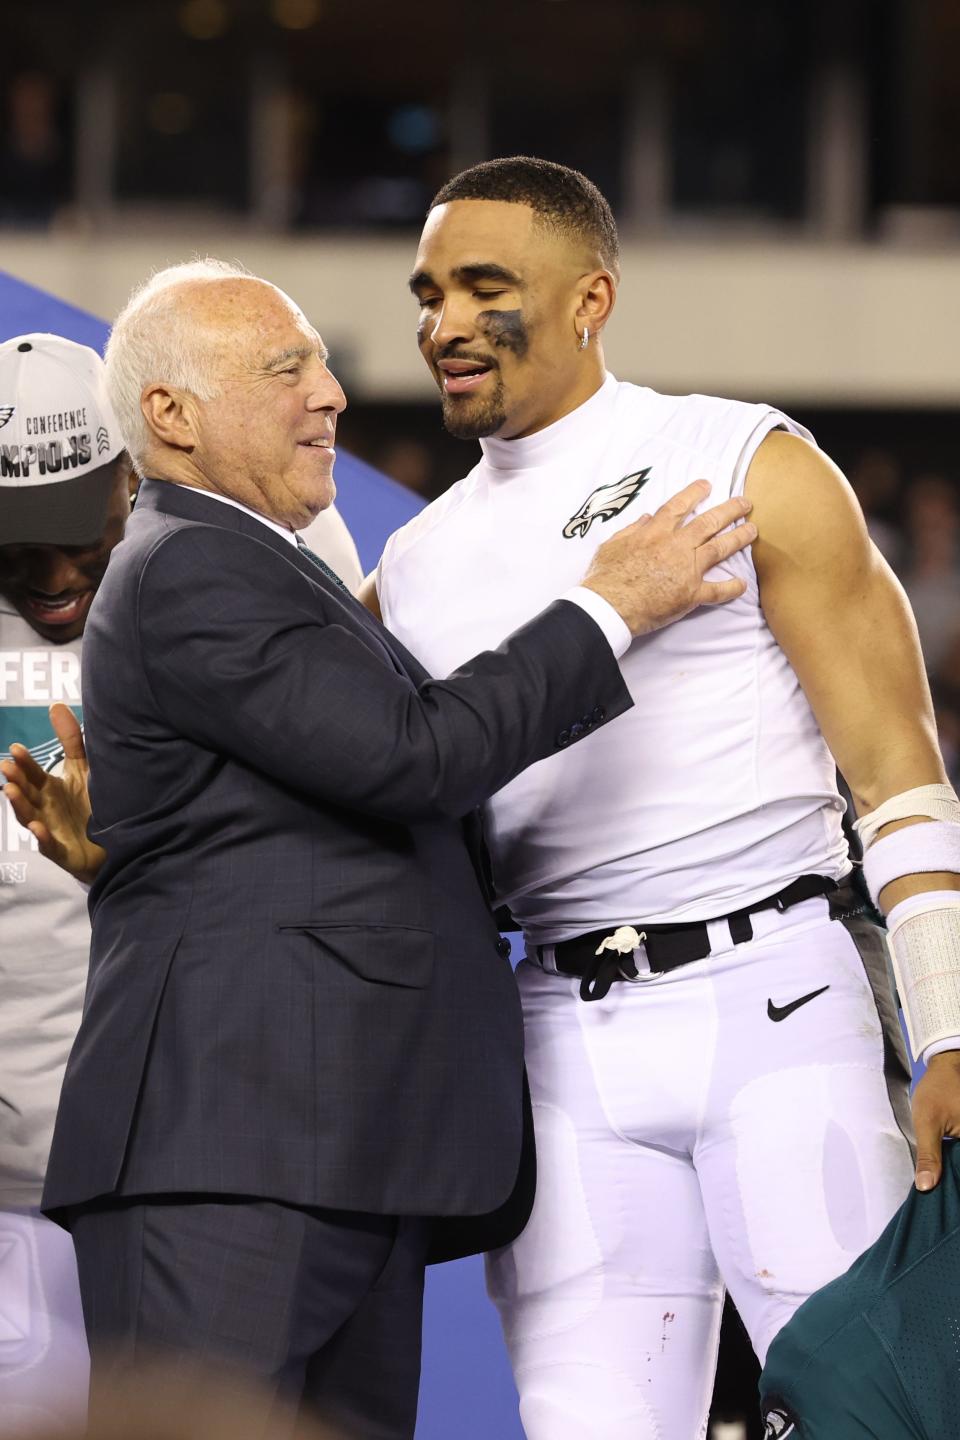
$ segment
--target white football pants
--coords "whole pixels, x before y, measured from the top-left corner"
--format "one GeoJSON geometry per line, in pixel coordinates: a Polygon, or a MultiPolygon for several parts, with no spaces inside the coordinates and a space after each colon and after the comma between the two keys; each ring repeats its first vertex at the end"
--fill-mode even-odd
{"type": "Polygon", "coordinates": [[[67,1233],[34,1210],[0,1210],[0,1431],[5,1437],[39,1429],[80,1428],[85,1423],[89,1380],[89,1361],[72,1239],[67,1233]]]}
{"type": "Polygon", "coordinates": [[[585,1003],[578,998],[579,980],[548,973],[528,960],[518,966],[538,1153],[538,1188],[532,1218],[517,1242],[487,1258],[488,1289],[500,1312],[528,1440],[701,1440],[705,1436],[725,1286],[730,1291],[761,1362],[772,1339],[807,1295],[845,1270],[880,1233],[909,1190],[913,1172],[910,1149],[891,1107],[894,1095],[905,1125],[906,1063],[879,946],[856,942],[819,896],[783,912],[753,914],[754,940],[734,948],[726,921],[709,922],[713,954],[665,975],[614,984],[606,999],[585,1003]]]}

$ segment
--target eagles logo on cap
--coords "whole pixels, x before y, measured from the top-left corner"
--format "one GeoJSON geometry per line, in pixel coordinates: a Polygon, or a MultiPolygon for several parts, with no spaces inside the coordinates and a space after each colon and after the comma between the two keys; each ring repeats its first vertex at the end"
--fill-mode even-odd
{"type": "Polygon", "coordinates": [[[0,406],[0,430],[9,422],[13,415],[15,410],[15,406],[0,406]]]}

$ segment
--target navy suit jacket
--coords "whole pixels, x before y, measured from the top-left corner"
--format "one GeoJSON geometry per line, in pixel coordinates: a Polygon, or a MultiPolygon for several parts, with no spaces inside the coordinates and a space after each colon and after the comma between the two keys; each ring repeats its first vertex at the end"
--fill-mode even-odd
{"type": "MultiPolygon", "coordinates": [[[[89,831],[108,856],[91,892],[92,942],[89,985],[82,1023],[66,1070],[43,1203],[54,1214],[99,1197],[198,1192],[265,1197],[298,1204],[431,1217],[477,1217],[505,1205],[517,1181],[522,1145],[522,1023],[511,967],[502,953],[464,818],[523,768],[628,708],[631,702],[612,652],[594,622],[575,605],[560,600],[502,645],[437,682],[360,605],[268,526],[208,496],[160,481],[144,481],[124,539],[114,552],[84,633],[84,705],[93,815],[89,831]]],[[[510,1238],[480,1230],[435,1244],[435,1259],[510,1238]]]]}

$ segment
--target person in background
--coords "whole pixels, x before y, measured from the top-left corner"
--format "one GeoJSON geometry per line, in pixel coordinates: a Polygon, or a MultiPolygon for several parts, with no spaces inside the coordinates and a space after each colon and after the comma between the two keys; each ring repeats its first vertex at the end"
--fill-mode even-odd
{"type": "Polygon", "coordinates": [[[5,113],[0,119],[0,223],[11,225],[45,225],[54,220],[58,209],[67,198],[70,186],[70,142],[63,129],[60,98],[54,74],[43,71],[27,69],[6,77],[0,102],[5,113]]]}
{"type": "MultiPolygon", "coordinates": [[[[159,1353],[144,1356],[133,1369],[102,1388],[91,1404],[88,1425],[16,1429],[15,1440],[261,1440],[266,1426],[275,1431],[282,1424],[289,1432],[289,1440],[351,1440],[341,1431],[289,1413],[270,1392],[230,1372],[200,1361],[173,1362],[159,1353]]],[[[8,1436],[4,1416],[0,1413],[0,1437],[8,1436]]]]}
{"type": "MultiPolygon", "coordinates": [[[[5,1425],[81,1419],[86,1401],[88,1360],[73,1249],[62,1230],[41,1216],[38,1209],[63,1072],[80,1016],[86,980],[90,935],[85,893],[74,879],[38,857],[36,838],[18,824],[9,804],[0,801],[0,1414],[5,1425]]],[[[62,767],[63,750],[49,732],[48,705],[66,701],[79,711],[82,640],[87,614],[130,510],[131,469],[104,387],[102,361],[93,350],[58,336],[28,333],[0,344],[0,755],[8,757],[12,741],[24,742],[46,772],[62,767]]]]}
{"type": "Polygon", "coordinates": [[[906,554],[900,575],[916,619],[927,672],[933,674],[938,671],[960,633],[960,511],[955,488],[946,477],[938,474],[925,474],[913,481],[906,495],[906,554]]]}
{"type": "Polygon", "coordinates": [[[957,1363],[956,1296],[960,1287],[960,1144],[952,1139],[944,1144],[944,1172],[941,1184],[929,1195],[913,1190],[877,1241],[843,1274],[809,1298],[773,1341],[760,1382],[766,1440],[940,1440],[956,1433],[960,1401],[960,1367],[957,1363]]]}
{"type": "Polygon", "coordinates": [[[897,456],[889,450],[879,447],[872,447],[862,452],[850,467],[849,480],[863,511],[870,538],[893,569],[899,571],[903,556],[903,536],[895,516],[902,486],[901,466],[897,456]]]}

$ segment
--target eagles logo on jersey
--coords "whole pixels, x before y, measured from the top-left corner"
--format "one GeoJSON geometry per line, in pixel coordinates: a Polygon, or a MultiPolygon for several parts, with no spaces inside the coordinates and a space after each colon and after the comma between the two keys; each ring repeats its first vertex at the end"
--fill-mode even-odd
{"type": "Polygon", "coordinates": [[[764,1440],[788,1440],[788,1437],[795,1437],[799,1440],[799,1433],[796,1428],[796,1424],[792,1417],[784,1410],[779,1408],[765,1410],[764,1418],[765,1422],[764,1440]]]}
{"type": "Polygon", "coordinates": [[[563,536],[570,539],[585,537],[594,520],[606,521],[621,512],[633,499],[646,482],[651,472],[651,467],[631,473],[612,483],[599,487],[590,494],[579,509],[563,527],[563,536]]]}
{"type": "MultiPolygon", "coordinates": [[[[35,745],[30,745],[26,747],[33,758],[43,771],[51,774],[65,759],[65,752],[62,745],[56,736],[35,745]]],[[[5,752],[0,744],[0,760],[12,760],[13,757],[8,748],[5,752]]]]}
{"type": "Polygon", "coordinates": [[[15,407],[11,405],[9,406],[0,406],[0,430],[7,424],[14,414],[15,407]]]}

